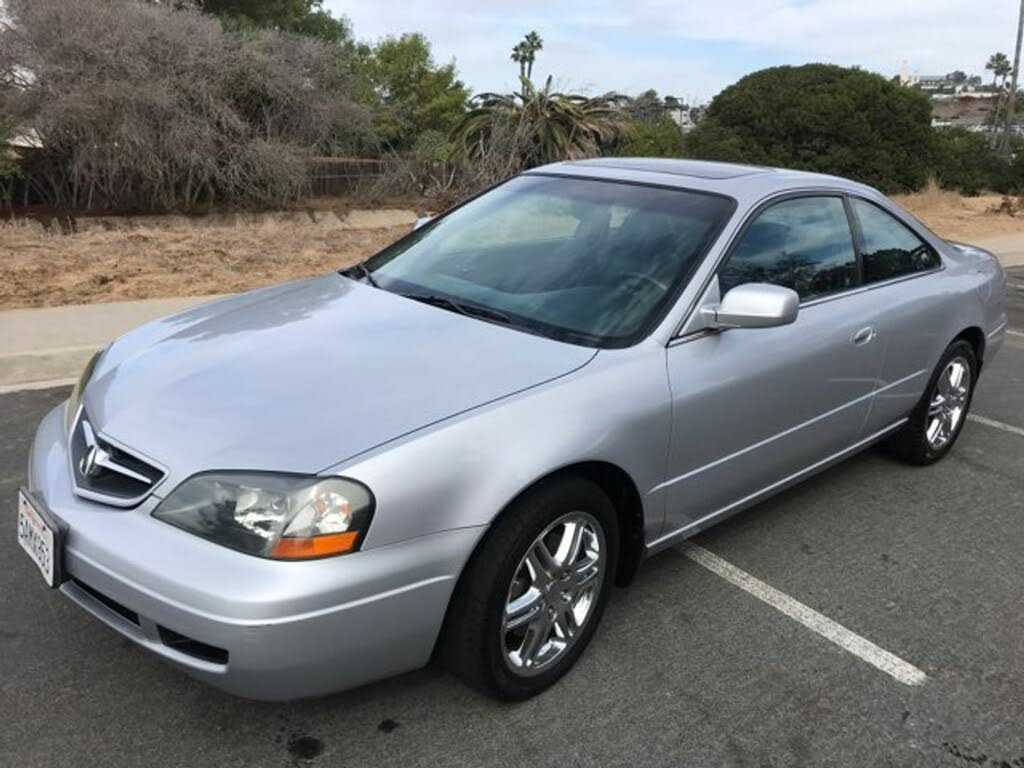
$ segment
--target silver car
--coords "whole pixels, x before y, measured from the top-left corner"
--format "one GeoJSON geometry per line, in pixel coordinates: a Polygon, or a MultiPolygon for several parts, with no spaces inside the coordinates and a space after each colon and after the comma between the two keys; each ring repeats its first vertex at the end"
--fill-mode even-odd
{"type": "Polygon", "coordinates": [[[565,675],[592,638],[614,585],[626,585],[643,559],[879,441],[910,464],[929,464],[948,454],[962,428],[979,373],[1004,341],[1004,273],[990,253],[940,239],[873,189],[840,178],[756,167],[670,160],[598,159],[547,166],[511,179],[427,223],[363,263],[341,272],[245,293],[154,322],[120,337],[91,361],[69,399],[41,421],[18,505],[18,537],[50,585],[113,629],[200,679],[243,697],[274,700],[320,695],[416,668],[436,657],[470,684],[498,697],[522,700],[565,675]]]}

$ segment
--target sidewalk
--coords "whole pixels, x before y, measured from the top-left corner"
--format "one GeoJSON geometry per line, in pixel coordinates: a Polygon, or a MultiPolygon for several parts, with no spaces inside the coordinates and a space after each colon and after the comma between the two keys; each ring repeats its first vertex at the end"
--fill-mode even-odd
{"type": "Polygon", "coordinates": [[[86,305],[75,305],[38,309],[19,309],[0,312],[0,393],[15,390],[72,384],[93,352],[115,337],[150,320],[210,301],[218,296],[157,299],[86,305]]]}
{"type": "Polygon", "coordinates": [[[977,240],[971,243],[995,253],[1004,267],[1019,266],[1024,266],[1024,234],[1012,234],[977,240]]]}
{"type": "MultiPolygon", "coordinates": [[[[37,309],[20,309],[0,312],[0,394],[11,391],[73,384],[82,368],[95,350],[117,336],[147,321],[213,300],[219,296],[157,299],[37,309]]],[[[973,243],[996,253],[1004,266],[1024,266],[1024,234],[1016,234],[978,240],[973,243]]]]}

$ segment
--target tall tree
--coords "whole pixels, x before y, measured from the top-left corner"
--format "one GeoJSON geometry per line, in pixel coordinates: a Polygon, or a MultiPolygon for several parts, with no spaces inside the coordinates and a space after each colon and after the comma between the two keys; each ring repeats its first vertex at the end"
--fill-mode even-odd
{"type": "Polygon", "coordinates": [[[1011,73],[1011,66],[1008,58],[1005,53],[998,52],[991,55],[985,66],[985,69],[993,72],[993,80],[992,85],[993,89],[997,89],[1000,79],[1004,79],[1011,73]]]}
{"type": "Polygon", "coordinates": [[[1024,38],[1024,0],[1021,0],[1018,22],[1015,51],[1010,88],[1007,98],[1005,113],[1002,139],[999,147],[1000,151],[1006,158],[1010,158],[1011,150],[1010,137],[1013,125],[1016,102],[1022,45],[1022,38],[1024,38]]]}
{"type": "Polygon", "coordinates": [[[888,191],[917,189],[925,182],[928,161],[922,149],[931,145],[931,100],[924,92],[899,86],[876,74],[817,63],[796,67],[784,66],[765,69],[746,76],[714,97],[702,121],[687,136],[687,149],[694,157],[797,168],[851,177],[888,191]]]}
{"type": "Polygon", "coordinates": [[[518,43],[512,49],[511,60],[519,64],[520,72],[521,92],[525,99],[529,91],[527,83],[532,80],[532,71],[537,52],[543,48],[543,40],[536,31],[531,31],[518,43]]]}
{"type": "Polygon", "coordinates": [[[230,25],[266,28],[303,34],[336,43],[350,41],[351,33],[349,22],[343,17],[334,17],[330,12],[323,9],[323,0],[199,0],[198,4],[203,11],[219,17],[230,25]]]}
{"type": "Polygon", "coordinates": [[[462,117],[469,94],[463,83],[458,79],[454,61],[440,66],[433,61],[430,44],[422,34],[412,33],[383,39],[374,46],[360,45],[358,50],[361,74],[372,90],[369,99],[374,108],[376,126],[382,140],[392,149],[403,150],[412,147],[423,133],[431,131],[446,135],[462,117]]]}

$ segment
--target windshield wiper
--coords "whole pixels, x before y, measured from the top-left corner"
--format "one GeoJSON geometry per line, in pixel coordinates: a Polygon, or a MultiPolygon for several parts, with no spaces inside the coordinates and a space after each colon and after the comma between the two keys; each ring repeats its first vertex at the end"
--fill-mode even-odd
{"type": "Polygon", "coordinates": [[[460,302],[450,298],[434,294],[402,293],[404,297],[464,315],[481,319],[494,321],[504,324],[512,324],[512,319],[507,315],[497,310],[468,303],[460,302]]]}
{"type": "Polygon", "coordinates": [[[374,277],[371,271],[366,266],[364,262],[360,262],[342,271],[344,274],[355,273],[360,277],[365,278],[370,285],[376,288],[380,288],[380,286],[374,277]]]}

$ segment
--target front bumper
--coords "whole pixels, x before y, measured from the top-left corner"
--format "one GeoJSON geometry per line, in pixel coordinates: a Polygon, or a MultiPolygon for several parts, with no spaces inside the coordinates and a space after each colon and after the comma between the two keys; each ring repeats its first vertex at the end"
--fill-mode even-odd
{"type": "Polygon", "coordinates": [[[303,562],[276,562],[241,554],[203,540],[150,517],[159,499],[151,498],[135,509],[123,510],[88,501],[73,494],[69,474],[61,405],[48,414],[38,428],[29,466],[29,489],[68,526],[64,554],[65,580],[61,592],[118,632],[208,683],[242,697],[266,700],[283,700],[322,695],[423,666],[429,659],[459,572],[483,531],[480,527],[451,530],[342,557],[303,562]]]}

